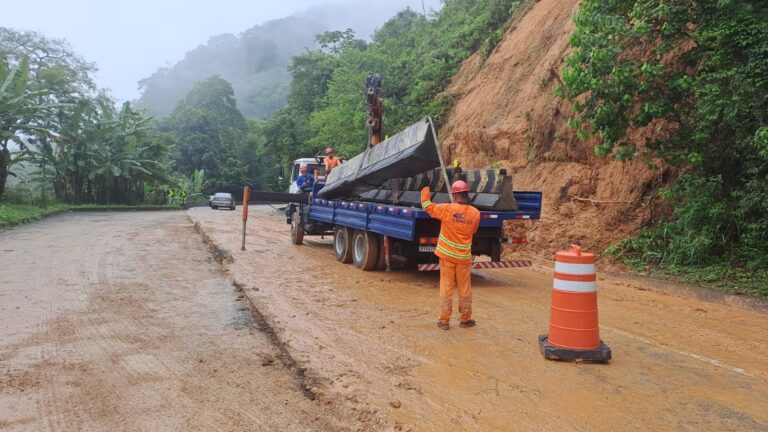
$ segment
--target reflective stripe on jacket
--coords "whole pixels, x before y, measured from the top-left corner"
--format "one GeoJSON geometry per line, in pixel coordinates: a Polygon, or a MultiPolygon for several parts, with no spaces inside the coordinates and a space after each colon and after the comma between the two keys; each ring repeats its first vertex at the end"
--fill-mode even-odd
{"type": "Polygon", "coordinates": [[[480,218],[480,212],[474,207],[470,205],[457,203],[437,204],[430,202],[430,189],[426,186],[421,192],[421,198],[422,208],[432,217],[441,221],[441,227],[435,254],[442,259],[457,263],[470,262],[472,258],[471,250],[473,237],[479,228],[480,218]]]}

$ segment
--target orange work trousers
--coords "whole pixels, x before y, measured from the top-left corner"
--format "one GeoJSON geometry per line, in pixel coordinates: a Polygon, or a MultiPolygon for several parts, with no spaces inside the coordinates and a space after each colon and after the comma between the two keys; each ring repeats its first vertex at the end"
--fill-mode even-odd
{"type": "Polygon", "coordinates": [[[462,322],[468,321],[471,317],[472,311],[471,270],[472,263],[470,262],[459,264],[442,259],[439,260],[440,270],[440,307],[439,320],[444,323],[448,323],[452,312],[452,304],[454,288],[458,285],[459,307],[460,318],[462,322]]]}

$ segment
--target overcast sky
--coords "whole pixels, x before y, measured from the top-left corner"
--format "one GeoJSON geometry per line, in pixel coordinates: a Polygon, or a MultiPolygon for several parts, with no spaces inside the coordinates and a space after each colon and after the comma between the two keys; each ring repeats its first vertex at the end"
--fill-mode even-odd
{"type": "MultiPolygon", "coordinates": [[[[207,41],[210,36],[225,33],[237,34],[255,25],[274,19],[281,18],[326,2],[314,0],[133,0],[129,1],[99,0],[29,0],[17,1],[3,0],[0,26],[38,31],[50,37],[67,39],[81,56],[98,65],[99,70],[95,77],[98,85],[111,89],[114,96],[121,100],[130,100],[138,97],[137,81],[150,75],[159,67],[172,64],[180,60],[186,52],[207,41]]],[[[407,6],[416,11],[422,11],[422,0],[381,0],[389,4],[407,6]]],[[[423,0],[427,11],[440,8],[440,0],[423,0]]],[[[331,0],[335,3],[346,3],[351,0],[331,0]]]]}

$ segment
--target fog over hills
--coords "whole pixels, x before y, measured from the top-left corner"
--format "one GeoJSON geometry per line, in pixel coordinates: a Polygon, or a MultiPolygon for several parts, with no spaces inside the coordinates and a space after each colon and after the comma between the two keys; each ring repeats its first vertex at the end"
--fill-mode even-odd
{"type": "Polygon", "coordinates": [[[369,39],[375,29],[400,10],[413,5],[413,1],[400,1],[372,3],[358,2],[317,6],[281,19],[269,21],[251,28],[238,35],[224,34],[212,36],[207,42],[188,52],[183,59],[172,66],[159,68],[154,74],[140,81],[141,93],[136,105],[155,115],[164,116],[170,113],[196,82],[217,74],[231,83],[234,89],[239,109],[247,116],[265,118],[284,106],[290,80],[290,75],[286,69],[293,56],[315,47],[315,36],[326,31],[353,29],[358,38],[369,39]]]}

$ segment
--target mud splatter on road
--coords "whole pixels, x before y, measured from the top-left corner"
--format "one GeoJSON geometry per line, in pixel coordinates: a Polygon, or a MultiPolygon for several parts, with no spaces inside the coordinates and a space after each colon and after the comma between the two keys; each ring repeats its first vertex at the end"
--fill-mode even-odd
{"type": "Polygon", "coordinates": [[[356,423],[337,414],[333,406],[308,399],[294,372],[281,361],[284,356],[254,320],[247,299],[228,281],[222,267],[213,260],[183,212],[81,213],[66,215],[0,233],[0,431],[76,431],[189,430],[212,431],[279,430],[347,430],[356,423]]]}
{"type": "Polygon", "coordinates": [[[537,335],[546,332],[551,282],[551,268],[490,270],[474,274],[476,328],[441,331],[435,328],[438,274],[405,272],[363,272],[335,261],[329,239],[307,237],[303,246],[290,245],[289,228],[282,216],[268,207],[252,206],[246,251],[240,251],[240,214],[193,208],[188,214],[218,246],[231,251],[233,262],[227,268],[291,354],[318,386],[313,390],[319,401],[339,406],[346,418],[356,418],[369,430],[607,430],[766,430],[768,423],[768,322],[764,314],[730,305],[707,302],[669,292],[633,278],[599,275],[601,335],[613,350],[614,360],[607,365],[550,362],[543,359],[537,344],[537,335]]]}

